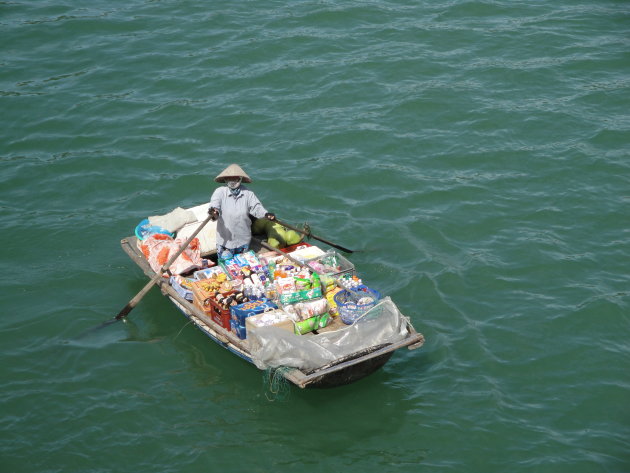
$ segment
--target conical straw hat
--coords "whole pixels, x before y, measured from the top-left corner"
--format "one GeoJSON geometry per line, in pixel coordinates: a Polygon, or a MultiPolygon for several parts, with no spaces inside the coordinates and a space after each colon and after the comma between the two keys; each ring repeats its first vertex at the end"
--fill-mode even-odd
{"type": "Polygon", "coordinates": [[[225,169],[215,178],[215,182],[221,182],[219,183],[225,182],[225,179],[229,177],[241,177],[243,182],[248,183],[252,182],[251,178],[245,173],[239,165],[235,164],[231,164],[225,169]]]}

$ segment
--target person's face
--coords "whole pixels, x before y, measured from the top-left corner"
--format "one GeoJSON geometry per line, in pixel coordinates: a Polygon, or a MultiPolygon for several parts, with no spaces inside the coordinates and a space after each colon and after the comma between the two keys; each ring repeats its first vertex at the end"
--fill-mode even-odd
{"type": "Polygon", "coordinates": [[[227,187],[231,189],[235,189],[239,187],[241,183],[242,179],[243,178],[237,177],[230,177],[225,180],[227,187]]]}

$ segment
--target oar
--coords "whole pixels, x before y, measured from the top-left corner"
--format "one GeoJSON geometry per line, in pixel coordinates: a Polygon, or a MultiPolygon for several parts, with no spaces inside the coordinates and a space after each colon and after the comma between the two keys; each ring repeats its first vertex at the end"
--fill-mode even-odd
{"type": "Polygon", "coordinates": [[[260,241],[261,246],[282,256],[288,259],[299,266],[304,267],[305,265],[304,263],[294,258],[289,254],[283,252],[279,249],[274,247],[263,241],[260,241]]]}
{"type": "Polygon", "coordinates": [[[162,278],[162,274],[166,271],[182,252],[188,247],[190,243],[202,229],[213,217],[208,216],[188,239],[184,243],[174,255],[164,264],[153,278],[147,284],[119,313],[116,317],[108,320],[97,326],[85,331],[77,338],[82,338],[91,333],[97,330],[99,330],[120,320],[125,320],[125,318],[129,313],[158,281],[162,278]]]}
{"type": "Polygon", "coordinates": [[[190,243],[210,220],[213,218],[209,215],[199,226],[194,232],[184,243],[179,249],[160,269],[157,273],[137,295],[131,300],[127,304],[116,316],[113,321],[119,320],[127,316],[131,310],[135,307],[155,284],[163,277],[162,275],[189,245],[190,243]]]}
{"type": "Polygon", "coordinates": [[[307,236],[311,237],[328,245],[338,249],[347,253],[355,253],[351,250],[331,242],[315,235],[314,235],[308,230],[298,228],[276,219],[275,222],[287,228],[303,234],[307,236]]]}

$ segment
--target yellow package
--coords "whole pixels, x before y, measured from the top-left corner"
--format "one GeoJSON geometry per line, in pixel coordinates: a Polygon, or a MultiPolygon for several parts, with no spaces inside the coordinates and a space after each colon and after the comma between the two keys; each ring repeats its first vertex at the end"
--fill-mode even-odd
{"type": "Polygon", "coordinates": [[[328,302],[329,309],[328,311],[330,315],[334,316],[338,316],[339,314],[337,307],[337,305],[334,299],[335,294],[342,290],[342,288],[338,287],[334,287],[334,288],[326,293],[326,298],[328,302]]]}

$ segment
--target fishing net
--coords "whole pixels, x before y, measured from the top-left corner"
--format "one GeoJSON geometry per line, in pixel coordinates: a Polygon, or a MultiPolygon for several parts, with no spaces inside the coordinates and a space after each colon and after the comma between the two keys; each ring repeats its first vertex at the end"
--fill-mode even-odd
{"type": "Polygon", "coordinates": [[[284,401],[289,398],[291,391],[291,385],[284,375],[290,368],[286,367],[270,368],[263,370],[263,383],[266,398],[270,401],[284,401]]]}

